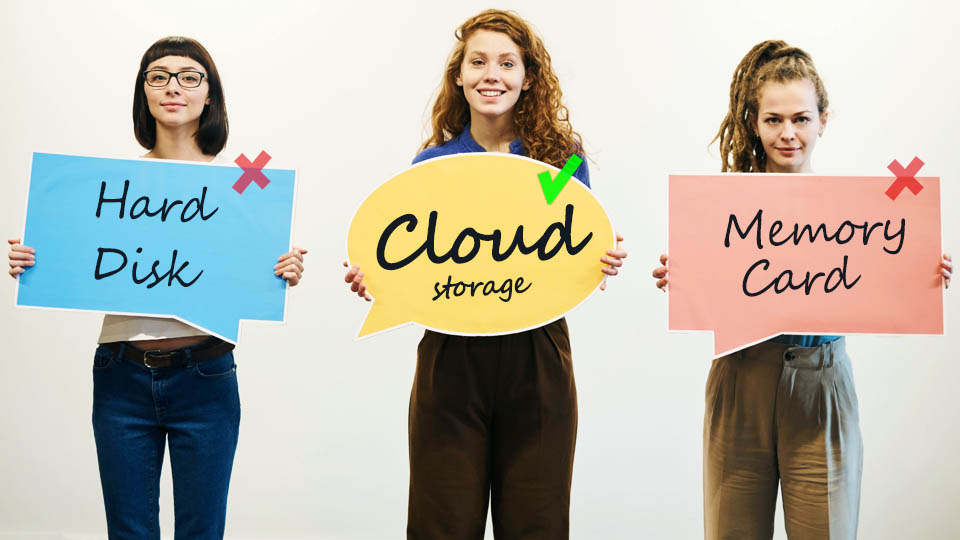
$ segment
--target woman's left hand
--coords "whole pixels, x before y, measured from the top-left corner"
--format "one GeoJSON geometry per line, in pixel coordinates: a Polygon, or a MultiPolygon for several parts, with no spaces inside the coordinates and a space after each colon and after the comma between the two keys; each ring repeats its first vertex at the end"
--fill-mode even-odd
{"type": "MultiPolygon", "coordinates": [[[[606,256],[600,258],[601,261],[608,266],[602,268],[602,272],[608,276],[616,276],[619,272],[618,268],[622,266],[623,261],[627,256],[627,250],[621,249],[620,244],[624,239],[618,232],[616,235],[617,244],[615,249],[606,251],[606,256]]],[[[600,290],[605,290],[606,286],[606,277],[600,285],[600,290]]]]}
{"type": "Polygon", "coordinates": [[[296,286],[299,282],[302,276],[304,270],[303,261],[303,256],[309,251],[295,246],[291,251],[278,257],[278,264],[275,265],[275,275],[279,276],[286,280],[289,286],[296,286]]]}
{"type": "Polygon", "coordinates": [[[947,252],[942,255],[941,268],[941,272],[943,279],[944,288],[948,288],[951,278],[953,269],[952,258],[947,252]]]}

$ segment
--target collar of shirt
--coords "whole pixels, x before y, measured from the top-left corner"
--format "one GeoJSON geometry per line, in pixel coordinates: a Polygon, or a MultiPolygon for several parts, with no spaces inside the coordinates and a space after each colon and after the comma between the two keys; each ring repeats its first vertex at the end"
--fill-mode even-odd
{"type": "MultiPolygon", "coordinates": [[[[468,122],[464,128],[463,132],[456,138],[457,143],[462,147],[462,152],[485,152],[486,150],[473,139],[470,133],[470,123],[468,122]]],[[[525,155],[525,150],[520,139],[516,138],[509,144],[509,150],[511,154],[520,155],[525,155]]]]}

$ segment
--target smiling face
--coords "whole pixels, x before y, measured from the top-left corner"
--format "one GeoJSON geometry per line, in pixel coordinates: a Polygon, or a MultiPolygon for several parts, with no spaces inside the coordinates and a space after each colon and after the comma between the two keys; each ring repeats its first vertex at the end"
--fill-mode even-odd
{"type": "Polygon", "coordinates": [[[506,114],[511,116],[522,91],[530,87],[522,60],[521,52],[516,44],[504,33],[481,29],[473,33],[465,43],[465,53],[455,83],[462,88],[470,109],[471,118],[481,115],[491,119],[496,119],[506,114]]]}
{"type": "Polygon", "coordinates": [[[209,88],[205,70],[200,63],[188,57],[176,56],[165,56],[150,63],[147,67],[147,71],[155,69],[163,70],[174,74],[183,71],[195,71],[205,74],[201,84],[195,88],[183,88],[175,76],[171,76],[167,85],[163,87],[152,87],[143,82],[143,87],[150,114],[156,119],[157,125],[172,128],[192,125],[196,129],[205,106],[210,103],[209,88]]]}
{"type": "Polygon", "coordinates": [[[766,154],[765,172],[788,173],[811,172],[810,159],[818,137],[823,131],[827,118],[826,112],[819,112],[815,85],[808,79],[800,79],[783,83],[775,82],[766,82],[760,90],[758,111],[755,128],[766,154]]]}

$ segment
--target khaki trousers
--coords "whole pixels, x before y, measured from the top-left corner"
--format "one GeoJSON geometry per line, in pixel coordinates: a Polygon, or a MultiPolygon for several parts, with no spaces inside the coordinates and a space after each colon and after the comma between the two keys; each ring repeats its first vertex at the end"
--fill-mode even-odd
{"type": "Polygon", "coordinates": [[[465,337],[426,332],[420,344],[409,412],[410,481],[407,538],[413,540],[478,540],[484,537],[488,500],[491,504],[494,537],[505,540],[568,539],[569,501],[577,422],[576,394],[566,322],[561,319],[543,327],[511,335],[488,337],[465,337]]]}
{"type": "Polygon", "coordinates": [[[862,449],[857,400],[850,363],[845,351],[843,338],[818,347],[796,347],[766,342],[715,360],[707,382],[704,430],[704,485],[705,539],[710,540],[767,540],[773,537],[777,485],[781,485],[786,532],[790,540],[851,540],[856,538],[862,466],[862,449]]]}

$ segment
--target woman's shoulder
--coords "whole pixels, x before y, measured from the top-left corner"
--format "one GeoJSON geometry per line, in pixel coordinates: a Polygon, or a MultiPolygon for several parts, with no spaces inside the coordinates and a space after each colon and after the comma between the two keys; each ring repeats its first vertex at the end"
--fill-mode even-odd
{"type": "Polygon", "coordinates": [[[234,158],[229,157],[230,155],[226,147],[213,156],[206,162],[214,165],[234,165],[235,163],[234,158]]]}
{"type": "Polygon", "coordinates": [[[448,153],[443,151],[443,146],[432,146],[434,147],[429,147],[419,152],[413,159],[412,164],[416,164],[420,162],[428,160],[439,156],[448,155],[448,153]]]}
{"type": "Polygon", "coordinates": [[[418,153],[411,163],[415,164],[427,160],[438,157],[455,154],[462,153],[466,151],[463,147],[460,137],[455,137],[439,145],[433,146],[426,148],[418,153]]]}
{"type": "Polygon", "coordinates": [[[582,150],[575,152],[582,160],[582,162],[573,174],[574,177],[587,187],[591,189],[589,170],[586,157],[584,152],[582,150]]]}

